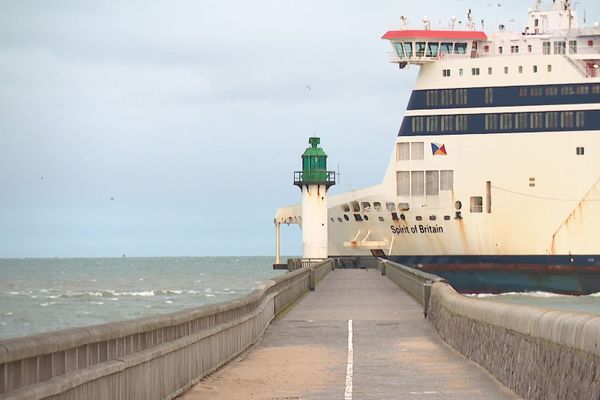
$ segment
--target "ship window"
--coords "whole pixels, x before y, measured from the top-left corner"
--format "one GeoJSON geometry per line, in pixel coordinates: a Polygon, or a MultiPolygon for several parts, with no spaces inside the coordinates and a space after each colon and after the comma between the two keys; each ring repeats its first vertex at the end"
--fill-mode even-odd
{"type": "Polygon", "coordinates": [[[368,221],[369,219],[367,215],[364,215],[363,217],[365,221],[368,221]]]}
{"type": "Polygon", "coordinates": [[[578,53],[577,52],[577,42],[576,40],[573,40],[569,41],[569,53],[574,54],[578,53]]]}
{"type": "Polygon", "coordinates": [[[411,159],[414,160],[423,160],[424,158],[424,142],[414,142],[412,143],[411,144],[411,159]]]}
{"type": "Polygon", "coordinates": [[[345,221],[349,221],[349,218],[347,214],[343,214],[345,215],[343,216],[345,221]]]}
{"type": "Polygon", "coordinates": [[[395,203],[391,202],[387,202],[386,205],[387,210],[391,212],[395,211],[396,210],[395,205],[395,203]]]}
{"type": "Polygon", "coordinates": [[[515,45],[511,46],[511,53],[519,53],[519,47],[518,45],[515,45]]]}
{"type": "Polygon", "coordinates": [[[450,54],[452,53],[453,43],[448,43],[442,42],[440,48],[440,53],[445,54],[450,54]]]}
{"type": "Polygon", "coordinates": [[[397,195],[400,196],[409,196],[410,194],[410,172],[408,171],[397,171],[397,195]]]}
{"type": "Polygon", "coordinates": [[[576,154],[579,155],[584,155],[584,147],[576,147],[576,154]]]}
{"type": "Polygon", "coordinates": [[[588,47],[592,47],[593,45],[593,41],[592,40],[588,40],[587,45],[588,43],[588,47]]]}
{"type": "Polygon", "coordinates": [[[488,67],[488,75],[492,75],[492,70],[493,72],[492,68],[493,67],[488,67]]]}
{"type": "Polygon", "coordinates": [[[429,220],[434,221],[437,219],[435,215],[430,215],[429,218],[429,220]]]}
{"type": "Polygon", "coordinates": [[[424,193],[424,171],[411,171],[411,195],[414,196],[422,196],[424,193]]]}
{"type": "Polygon", "coordinates": [[[360,206],[358,202],[356,201],[352,202],[351,204],[353,212],[360,212],[360,206]]]}
{"type": "Polygon", "coordinates": [[[500,46],[498,48],[498,53],[501,54],[503,53],[503,48],[504,47],[500,46]]]}
{"type": "Polygon", "coordinates": [[[576,122],[575,120],[576,126],[577,128],[581,128],[585,127],[585,122],[584,118],[585,114],[583,111],[578,111],[575,116],[576,122]]]}
{"type": "Polygon", "coordinates": [[[554,44],[554,54],[565,54],[566,52],[566,42],[564,41],[555,41],[554,44]]]}
{"type": "Polygon", "coordinates": [[[398,53],[399,58],[404,58],[404,52],[403,48],[402,43],[397,43],[395,44],[397,55],[398,53]]]}
{"type": "Polygon", "coordinates": [[[463,76],[463,70],[461,67],[459,70],[459,76],[463,76]]]}
{"type": "Polygon", "coordinates": [[[492,104],[493,102],[493,89],[491,88],[487,88],[484,90],[484,94],[485,104],[492,104]]]}
{"type": "Polygon", "coordinates": [[[455,205],[456,210],[460,210],[462,207],[462,203],[461,201],[457,201],[456,200],[455,205]]]}
{"type": "Polygon", "coordinates": [[[489,52],[490,48],[489,45],[485,45],[484,48],[484,52],[487,52],[485,53],[489,52]]]}
{"type": "Polygon", "coordinates": [[[392,212],[391,214],[392,218],[392,220],[397,221],[398,221],[398,216],[396,212],[392,212]]]}
{"type": "Polygon", "coordinates": [[[341,207],[342,211],[345,212],[350,212],[350,206],[347,204],[343,204],[341,207]]]}
{"type": "Polygon", "coordinates": [[[543,42],[543,53],[544,55],[548,55],[551,54],[551,50],[550,49],[551,45],[550,42],[543,42]]]}
{"type": "Polygon", "coordinates": [[[493,131],[498,129],[498,115],[496,114],[488,114],[486,115],[485,116],[485,129],[487,130],[491,130],[493,131]]]}
{"type": "Polygon", "coordinates": [[[411,42],[404,42],[403,45],[404,49],[404,53],[405,57],[409,58],[413,56],[413,43],[411,42]]]}
{"type": "Polygon", "coordinates": [[[338,219],[338,222],[343,222],[342,218],[340,217],[336,218],[338,219]]]}
{"type": "Polygon", "coordinates": [[[439,48],[439,42],[430,42],[428,43],[427,52],[427,56],[432,57],[437,57],[439,48]]]}
{"type": "Polygon", "coordinates": [[[378,217],[379,221],[384,221],[384,218],[381,216],[378,217]]]}
{"type": "Polygon", "coordinates": [[[422,217],[421,216],[417,216],[414,218],[418,221],[422,221],[422,217]]]}
{"type": "Polygon", "coordinates": [[[528,52],[531,53],[532,51],[532,45],[528,45],[527,48],[528,48],[528,52]]]}
{"type": "Polygon", "coordinates": [[[407,211],[411,208],[410,207],[409,203],[398,203],[398,210],[401,211],[407,211]]]}
{"type": "Polygon", "coordinates": [[[331,222],[335,222],[334,218],[332,217],[330,218],[331,222]]]}
{"type": "Polygon", "coordinates": [[[451,191],[453,190],[453,170],[441,170],[440,173],[440,190],[444,190],[451,191]]]}
{"type": "Polygon", "coordinates": [[[518,68],[518,72],[521,73],[523,73],[523,66],[519,66],[518,68]]]}
{"type": "Polygon", "coordinates": [[[472,68],[472,75],[476,75],[474,76],[480,75],[480,68],[472,68]]]}
{"type": "Polygon", "coordinates": [[[509,69],[506,65],[504,68],[504,73],[507,74],[508,74],[509,70],[509,69]]]}
{"type": "Polygon", "coordinates": [[[364,212],[370,212],[371,208],[371,204],[368,202],[362,202],[362,207],[364,212]]]}
{"type": "Polygon", "coordinates": [[[397,144],[397,158],[395,158],[399,161],[405,160],[409,160],[410,158],[410,143],[408,142],[402,142],[397,144]]]}
{"type": "Polygon", "coordinates": [[[538,68],[537,65],[534,65],[533,68],[533,72],[536,73],[538,72],[538,68]]]}
{"type": "Polygon", "coordinates": [[[382,210],[382,206],[380,202],[374,202],[373,205],[375,211],[380,211],[382,210]]]}
{"type": "Polygon", "coordinates": [[[475,213],[482,213],[483,211],[483,198],[480,196],[476,196],[474,197],[470,197],[470,212],[475,213]]]}
{"type": "Polygon", "coordinates": [[[443,77],[450,77],[451,75],[451,70],[449,69],[443,69],[443,77]]]}
{"type": "Polygon", "coordinates": [[[431,196],[439,195],[439,171],[435,170],[429,170],[431,171],[426,171],[426,195],[431,196]]]}
{"type": "Polygon", "coordinates": [[[592,94],[600,94],[600,85],[597,84],[592,86],[592,94]]]}
{"type": "Polygon", "coordinates": [[[354,215],[353,213],[355,221],[363,221],[363,219],[361,215],[356,213],[354,215]]]}
{"type": "Polygon", "coordinates": [[[423,57],[425,53],[426,43],[424,42],[417,42],[415,43],[416,57],[423,57]]]}
{"type": "Polygon", "coordinates": [[[455,46],[455,53],[458,54],[466,54],[467,50],[467,43],[456,43],[455,46]]]}
{"type": "Polygon", "coordinates": [[[447,221],[451,219],[451,217],[449,215],[445,215],[447,216],[444,216],[444,220],[446,220],[447,221]]]}
{"type": "Polygon", "coordinates": [[[547,65],[547,72],[552,72],[552,65],[547,65]]]}

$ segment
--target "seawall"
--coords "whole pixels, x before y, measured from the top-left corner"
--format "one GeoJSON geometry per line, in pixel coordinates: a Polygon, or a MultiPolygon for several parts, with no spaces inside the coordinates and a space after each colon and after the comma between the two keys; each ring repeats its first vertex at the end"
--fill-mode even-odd
{"type": "Polygon", "coordinates": [[[171,399],[205,376],[240,354],[256,342],[274,317],[308,291],[315,288],[315,284],[333,268],[330,260],[274,278],[245,297],[222,303],[146,318],[64,330],[26,337],[0,341],[0,399],[54,399],[96,399],[100,400],[119,399],[171,399]]]}

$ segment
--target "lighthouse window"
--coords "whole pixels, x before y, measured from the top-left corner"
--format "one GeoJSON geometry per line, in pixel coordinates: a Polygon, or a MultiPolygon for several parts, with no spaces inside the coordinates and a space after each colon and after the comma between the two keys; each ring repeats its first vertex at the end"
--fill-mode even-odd
{"type": "Polygon", "coordinates": [[[439,171],[435,170],[430,170],[432,171],[426,171],[426,195],[428,196],[432,196],[439,195],[439,171]]]}
{"type": "Polygon", "coordinates": [[[353,212],[360,212],[360,206],[358,202],[356,201],[352,202],[351,204],[353,212]]]}
{"type": "Polygon", "coordinates": [[[403,43],[404,51],[404,55],[408,58],[409,58],[413,56],[413,46],[412,42],[405,42],[403,43]]]}
{"type": "Polygon", "coordinates": [[[480,196],[476,196],[474,197],[470,197],[470,212],[475,213],[482,213],[483,211],[483,198],[480,196]]]}
{"type": "Polygon", "coordinates": [[[412,142],[411,145],[411,159],[414,160],[423,160],[424,158],[424,142],[412,142]]]}
{"type": "Polygon", "coordinates": [[[424,195],[424,171],[411,171],[411,195],[414,196],[420,196],[424,195]]]}
{"type": "Polygon", "coordinates": [[[387,210],[391,212],[395,211],[396,209],[395,203],[391,202],[387,202],[386,205],[387,210]]]}
{"type": "Polygon", "coordinates": [[[382,206],[380,202],[374,202],[373,205],[375,211],[382,211],[382,206]]]}
{"type": "Polygon", "coordinates": [[[409,196],[410,194],[410,172],[408,171],[397,171],[397,195],[400,196],[409,196]]]}
{"type": "Polygon", "coordinates": [[[440,173],[440,190],[445,191],[443,190],[452,191],[453,189],[453,170],[441,170],[440,173]]]}
{"type": "Polygon", "coordinates": [[[370,212],[371,210],[371,204],[368,202],[362,202],[362,207],[364,212],[370,212]]]}
{"type": "Polygon", "coordinates": [[[576,54],[577,52],[577,42],[576,40],[573,40],[569,41],[569,52],[572,54],[576,54]]]}
{"type": "Polygon", "coordinates": [[[424,42],[417,42],[415,43],[416,57],[423,57],[425,53],[426,43],[424,42]]]}
{"type": "Polygon", "coordinates": [[[396,43],[395,45],[397,53],[400,58],[404,58],[404,51],[402,43],[396,43]]]}

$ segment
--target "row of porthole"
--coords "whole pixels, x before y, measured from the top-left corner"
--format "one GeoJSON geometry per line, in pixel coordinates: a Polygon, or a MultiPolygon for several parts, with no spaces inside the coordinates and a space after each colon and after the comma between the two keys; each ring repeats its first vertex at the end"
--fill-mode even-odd
{"type": "MultiPolygon", "coordinates": [[[[369,217],[365,214],[366,215],[357,214],[353,214],[355,221],[359,222],[364,221],[369,221],[369,217]]],[[[405,221],[406,219],[405,213],[398,216],[396,212],[391,213],[392,220],[396,221],[399,220],[405,221]]],[[[348,214],[344,214],[343,217],[337,217],[338,222],[350,221],[348,214]]],[[[438,216],[434,215],[430,215],[429,218],[430,221],[436,221],[438,216]]],[[[420,216],[416,216],[415,219],[417,221],[422,221],[424,217],[420,216]]],[[[446,215],[442,218],[447,221],[451,219],[450,215],[446,215]]],[[[383,222],[386,220],[382,216],[378,216],[379,221],[383,222]]],[[[335,218],[331,217],[331,222],[335,222],[335,218]]]]}
{"type": "MultiPolygon", "coordinates": [[[[372,208],[370,202],[363,202],[353,201],[353,202],[341,205],[340,208],[345,213],[349,212],[353,212],[357,213],[361,211],[364,212],[370,212],[372,208]]],[[[388,202],[384,204],[388,212],[392,212],[396,211],[396,204],[392,202],[388,202]]],[[[400,211],[407,211],[410,209],[410,205],[407,203],[398,203],[397,208],[400,211]]],[[[373,202],[373,211],[385,211],[383,207],[381,202],[373,202]]]]}

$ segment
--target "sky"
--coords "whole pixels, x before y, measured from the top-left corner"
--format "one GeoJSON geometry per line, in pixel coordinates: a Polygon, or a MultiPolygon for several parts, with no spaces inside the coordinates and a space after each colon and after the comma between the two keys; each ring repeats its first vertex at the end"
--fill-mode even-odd
{"type": "MultiPolygon", "coordinates": [[[[277,0],[232,1],[228,0],[166,1],[7,1],[0,3],[0,257],[73,257],[267,255],[275,254],[274,211],[280,207],[300,202],[300,190],[292,185],[293,171],[301,169],[300,157],[312,135],[319,136],[332,170],[340,170],[339,184],[330,189],[333,194],[379,183],[383,177],[418,69],[401,70],[388,62],[389,44],[380,37],[388,30],[401,27],[399,17],[406,14],[412,27],[421,28],[424,15],[445,27],[453,14],[463,21],[470,7],[477,22],[483,18],[488,29],[500,23],[518,30],[525,24],[528,3],[515,0],[497,2],[458,0],[440,1],[277,0]]],[[[282,227],[282,254],[301,254],[301,235],[298,226],[282,227]]],[[[582,0],[576,5],[581,15],[585,9],[588,24],[600,20],[600,4],[595,0],[582,0]]]]}

